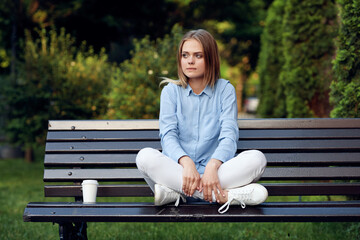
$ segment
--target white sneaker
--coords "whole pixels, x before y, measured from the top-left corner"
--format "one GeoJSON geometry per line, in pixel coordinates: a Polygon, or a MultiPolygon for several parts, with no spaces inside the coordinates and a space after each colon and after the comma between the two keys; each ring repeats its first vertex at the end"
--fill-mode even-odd
{"type": "Polygon", "coordinates": [[[257,205],[262,203],[267,199],[268,195],[268,193],[265,187],[259,184],[254,183],[241,187],[233,189],[228,190],[228,201],[222,206],[217,210],[220,214],[224,213],[228,210],[230,205],[242,205],[240,206],[245,209],[246,205],[257,205]]]}
{"type": "Polygon", "coordinates": [[[155,191],[154,204],[157,206],[159,206],[174,202],[175,202],[175,206],[178,206],[180,201],[180,198],[182,198],[185,203],[186,200],[184,196],[183,196],[179,193],[165,186],[159,184],[155,184],[155,191]]]}

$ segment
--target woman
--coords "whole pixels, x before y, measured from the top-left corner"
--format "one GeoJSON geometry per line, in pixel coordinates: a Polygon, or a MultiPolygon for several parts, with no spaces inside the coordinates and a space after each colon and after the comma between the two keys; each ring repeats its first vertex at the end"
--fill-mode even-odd
{"type": "Polygon", "coordinates": [[[212,202],[217,202],[224,205],[219,209],[220,213],[226,212],[230,205],[241,205],[244,209],[245,205],[256,205],[265,201],[268,195],[267,190],[261,185],[253,183],[260,178],[266,166],[266,158],[260,151],[252,150],[245,151],[234,157],[237,149],[238,132],[236,95],[234,88],[229,81],[220,78],[220,64],[217,44],[211,34],[204,30],[200,29],[186,33],[180,43],[177,57],[178,61],[178,72],[179,80],[165,79],[169,84],[165,86],[161,93],[160,114],[159,118],[162,153],[152,148],[144,148],[137,154],[136,165],[155,194],[155,205],[162,205],[177,201],[175,205],[179,205],[180,197],[185,201],[185,196],[212,202]]]}

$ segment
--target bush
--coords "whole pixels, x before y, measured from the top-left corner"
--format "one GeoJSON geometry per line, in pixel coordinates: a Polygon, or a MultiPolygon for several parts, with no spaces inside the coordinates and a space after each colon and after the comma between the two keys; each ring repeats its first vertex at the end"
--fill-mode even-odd
{"type": "Polygon", "coordinates": [[[329,87],[332,80],[331,62],[335,47],[333,41],[336,36],[337,27],[336,23],[337,9],[333,1],[329,0],[321,0],[317,1],[305,0],[291,0],[286,2],[283,24],[283,43],[285,63],[280,76],[280,82],[284,87],[286,98],[286,103],[287,117],[328,117],[331,109],[328,99],[329,87]]]}
{"type": "Polygon", "coordinates": [[[336,58],[333,66],[336,77],[331,86],[331,100],[335,106],[331,114],[332,117],[360,117],[360,57],[360,0],[340,0],[339,3],[341,7],[341,26],[337,44],[338,48],[336,58]]]}
{"type": "Polygon", "coordinates": [[[34,40],[29,31],[26,31],[24,54],[24,62],[20,64],[18,76],[15,82],[8,83],[2,94],[5,99],[3,106],[7,111],[7,118],[6,131],[11,142],[30,148],[35,144],[43,143],[48,119],[80,119],[99,118],[106,112],[108,101],[106,96],[109,91],[109,86],[115,67],[107,61],[107,57],[103,49],[99,54],[95,54],[91,47],[87,48],[85,41],[78,50],[74,44],[75,40],[62,29],[58,35],[55,30],[47,31],[43,29],[38,31],[34,40]]]}
{"type": "Polygon", "coordinates": [[[260,102],[258,112],[262,117],[286,117],[285,101],[283,89],[279,81],[279,74],[284,63],[284,59],[282,43],[282,24],[284,13],[285,2],[282,0],[275,0],[269,8],[267,17],[265,21],[265,25],[263,33],[261,37],[261,51],[259,57],[258,68],[261,88],[260,89],[260,102]]]}
{"type": "Polygon", "coordinates": [[[134,49],[131,53],[131,59],[123,62],[117,70],[113,79],[112,84],[109,103],[109,110],[107,116],[111,119],[143,119],[158,118],[160,102],[160,96],[161,90],[159,86],[160,81],[160,77],[177,78],[177,70],[176,55],[179,43],[182,37],[182,28],[175,24],[170,35],[166,35],[163,39],[158,39],[155,41],[151,41],[148,36],[140,40],[134,40],[134,49]]]}
{"type": "Polygon", "coordinates": [[[274,1],[268,13],[267,20],[262,38],[262,46],[259,63],[259,70],[261,85],[260,114],[264,117],[328,117],[331,109],[329,102],[329,86],[333,78],[331,62],[335,50],[334,39],[336,37],[337,25],[337,10],[334,1],[328,0],[311,1],[309,0],[291,0],[287,1],[274,1]]]}

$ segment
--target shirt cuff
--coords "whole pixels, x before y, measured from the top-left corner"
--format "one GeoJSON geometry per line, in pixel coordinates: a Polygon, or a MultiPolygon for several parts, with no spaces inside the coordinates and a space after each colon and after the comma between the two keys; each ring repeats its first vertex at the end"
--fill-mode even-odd
{"type": "MultiPolygon", "coordinates": [[[[236,151],[232,150],[234,149],[234,147],[228,147],[235,143],[234,142],[230,140],[227,140],[227,142],[224,138],[215,151],[212,155],[211,158],[217,159],[223,162],[223,163],[231,159],[235,156],[236,151]]],[[[235,148],[236,149],[236,146],[235,148]]]]}
{"type": "Polygon", "coordinates": [[[189,154],[184,153],[186,152],[181,149],[179,149],[175,151],[170,155],[172,155],[171,158],[172,159],[178,163],[180,158],[189,154]]]}

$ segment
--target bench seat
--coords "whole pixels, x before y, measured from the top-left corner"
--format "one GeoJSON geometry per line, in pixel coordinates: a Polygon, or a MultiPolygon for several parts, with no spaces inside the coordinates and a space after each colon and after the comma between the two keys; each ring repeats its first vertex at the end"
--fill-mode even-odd
{"type": "Polygon", "coordinates": [[[218,214],[218,204],[207,204],[203,203],[193,204],[184,204],[177,207],[171,206],[166,206],[156,207],[151,203],[106,203],[86,204],[73,202],[35,203],[29,203],[25,214],[27,217],[26,221],[37,222],[133,222],[275,222],[344,222],[348,222],[359,221],[360,215],[360,201],[352,201],[350,202],[281,202],[264,203],[259,206],[249,206],[244,209],[237,206],[232,206],[230,212],[223,214],[218,214]]]}

